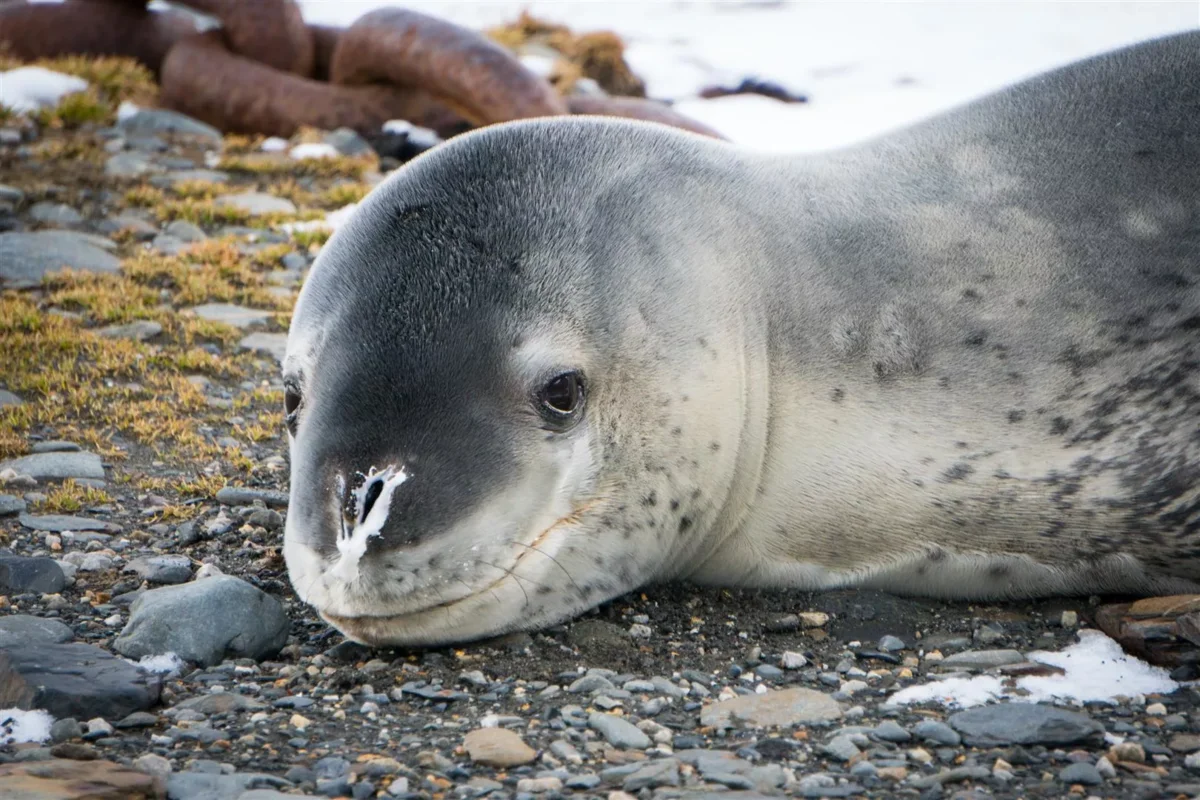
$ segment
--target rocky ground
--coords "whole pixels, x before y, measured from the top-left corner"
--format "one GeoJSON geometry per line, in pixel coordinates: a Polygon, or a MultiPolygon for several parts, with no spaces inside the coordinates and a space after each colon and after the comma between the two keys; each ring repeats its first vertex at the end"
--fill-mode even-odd
{"type": "MultiPolygon", "coordinates": [[[[1132,693],[1109,703],[1001,702],[962,710],[887,702],[899,690],[954,676],[992,674],[1020,700],[1020,678],[1062,671],[1027,659],[1029,652],[1067,649],[1091,623],[1096,600],[976,606],[918,602],[870,592],[754,593],[666,586],[622,598],[569,625],[474,645],[426,652],[372,651],[341,639],[294,597],[279,553],[286,505],[287,467],[277,361],[294,295],[327,232],[286,226],[319,218],[360,198],[389,166],[352,134],[304,134],[312,158],[302,160],[155,110],[115,119],[113,104],[138,82],[114,68],[101,83],[111,94],[0,122],[0,609],[0,708],[42,708],[54,719],[48,739],[0,747],[0,796],[26,798],[164,797],[180,800],[292,797],[686,798],[823,797],[1168,797],[1200,795],[1200,695],[1188,686],[1160,696],[1132,693]]],[[[18,738],[30,718],[12,714],[0,741],[18,738]]]]}

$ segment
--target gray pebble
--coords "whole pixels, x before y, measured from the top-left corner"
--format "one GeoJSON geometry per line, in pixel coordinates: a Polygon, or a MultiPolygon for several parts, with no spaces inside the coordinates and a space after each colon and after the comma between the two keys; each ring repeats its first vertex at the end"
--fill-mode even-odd
{"type": "Polygon", "coordinates": [[[1086,762],[1077,762],[1066,767],[1059,772],[1059,780],[1068,784],[1081,784],[1091,786],[1102,784],[1104,779],[1095,766],[1086,762]]]}
{"type": "Polygon", "coordinates": [[[609,714],[599,713],[591,713],[588,718],[588,726],[599,733],[607,741],[615,747],[626,749],[644,750],[652,744],[648,736],[627,720],[609,714]]]}

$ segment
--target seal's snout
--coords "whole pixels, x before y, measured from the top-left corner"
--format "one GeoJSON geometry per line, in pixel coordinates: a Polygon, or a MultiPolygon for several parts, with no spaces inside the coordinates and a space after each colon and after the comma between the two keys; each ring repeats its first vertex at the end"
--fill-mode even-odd
{"type": "Polygon", "coordinates": [[[338,560],[331,570],[333,574],[344,580],[352,580],[358,577],[359,563],[366,551],[370,539],[381,535],[382,529],[388,518],[394,493],[410,477],[404,469],[390,465],[378,474],[373,467],[365,475],[359,474],[356,488],[350,489],[350,483],[340,474],[337,478],[337,490],[342,511],[342,518],[337,535],[338,560]]]}

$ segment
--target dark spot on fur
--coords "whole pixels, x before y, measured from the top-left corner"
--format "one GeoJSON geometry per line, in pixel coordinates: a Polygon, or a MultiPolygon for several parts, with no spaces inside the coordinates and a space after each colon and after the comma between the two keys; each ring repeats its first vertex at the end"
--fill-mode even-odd
{"type": "Polygon", "coordinates": [[[678,510],[680,504],[678,500],[672,499],[670,502],[670,507],[672,511],[678,510]]]}
{"type": "Polygon", "coordinates": [[[657,502],[656,491],[652,491],[642,499],[642,505],[649,507],[655,506],[657,502]]]}
{"type": "Polygon", "coordinates": [[[940,548],[936,548],[928,552],[927,557],[927,561],[935,563],[945,560],[947,556],[946,552],[940,548]]]}
{"type": "Polygon", "coordinates": [[[1183,330],[1189,331],[1200,330],[1200,316],[1192,316],[1179,323],[1178,327],[1183,330]]]}
{"type": "Polygon", "coordinates": [[[1057,416],[1052,420],[1050,432],[1055,435],[1061,435],[1067,432],[1071,425],[1071,421],[1061,416],[1057,416]]]}
{"type": "Polygon", "coordinates": [[[969,301],[979,301],[981,297],[980,293],[974,289],[968,288],[962,292],[962,299],[969,301]]]}
{"type": "Polygon", "coordinates": [[[672,435],[677,437],[682,435],[682,427],[674,427],[671,431],[672,435]]]}
{"type": "Polygon", "coordinates": [[[1008,411],[1007,418],[1010,423],[1017,423],[1021,421],[1025,418],[1026,412],[1020,408],[1008,411]]]}
{"type": "Polygon", "coordinates": [[[836,403],[840,403],[844,399],[845,395],[844,389],[840,388],[834,388],[831,393],[831,398],[832,402],[836,403]]]}
{"type": "Polygon", "coordinates": [[[974,472],[974,468],[965,462],[958,462],[942,472],[942,479],[947,482],[962,480],[974,472]]]}
{"type": "Polygon", "coordinates": [[[1008,565],[1004,564],[993,564],[988,567],[987,573],[988,577],[993,580],[1006,578],[1010,573],[1010,569],[1008,565]]]}
{"type": "Polygon", "coordinates": [[[965,344],[970,347],[980,347],[985,343],[988,335],[986,331],[974,331],[969,334],[965,340],[965,344]]]}
{"type": "Polygon", "coordinates": [[[692,522],[691,518],[687,516],[682,516],[678,524],[678,531],[682,533],[688,530],[692,526],[692,522]]]}
{"type": "Polygon", "coordinates": [[[1024,307],[1027,305],[1027,301],[1024,299],[1017,299],[1014,304],[1018,307],[1024,307]]]}
{"type": "Polygon", "coordinates": [[[716,452],[720,450],[720,446],[719,442],[712,441],[709,446],[711,451],[716,452]]]}
{"type": "Polygon", "coordinates": [[[552,587],[542,584],[537,589],[537,594],[544,596],[549,594],[553,591],[552,587]]]}

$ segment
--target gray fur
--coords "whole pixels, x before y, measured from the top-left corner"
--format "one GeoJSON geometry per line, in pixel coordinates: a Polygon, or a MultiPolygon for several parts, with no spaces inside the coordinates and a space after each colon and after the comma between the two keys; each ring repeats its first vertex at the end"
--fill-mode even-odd
{"type": "Polygon", "coordinates": [[[529,121],[483,129],[430,151],[384,182],[323,251],[295,312],[285,373],[305,388],[295,440],[287,544],[295,588],[349,636],[376,643],[441,643],[553,623],[650,581],[683,577],[729,585],[868,586],[947,597],[988,598],[1070,593],[1193,591],[1200,587],[1200,35],[1189,32],[1117,51],[1044,75],[877,141],[814,157],[768,157],[650,124],[584,118],[529,121]],[[335,559],[334,477],[389,463],[412,469],[353,584],[325,586],[318,567],[335,559]],[[561,368],[582,368],[590,386],[584,421],[565,435],[543,431],[528,400],[540,377],[561,368]]]}

